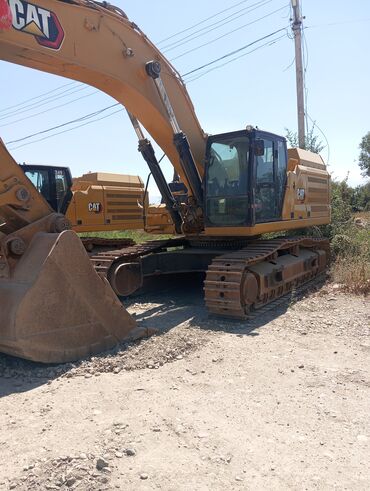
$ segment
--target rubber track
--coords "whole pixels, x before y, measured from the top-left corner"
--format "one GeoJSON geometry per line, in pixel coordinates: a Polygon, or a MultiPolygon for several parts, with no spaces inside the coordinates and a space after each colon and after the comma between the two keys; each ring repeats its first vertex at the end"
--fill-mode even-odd
{"type": "MultiPolygon", "coordinates": [[[[302,238],[283,238],[268,240],[260,240],[253,242],[246,247],[237,251],[228,253],[215,258],[210,265],[207,271],[204,286],[206,306],[211,314],[238,319],[244,319],[248,318],[249,313],[246,309],[243,301],[241,297],[241,286],[243,279],[244,272],[247,267],[266,260],[272,256],[277,254],[279,250],[289,249],[296,246],[317,249],[329,249],[329,243],[327,239],[321,239],[301,237],[302,238]]],[[[270,301],[276,300],[273,297],[270,301]]]]}

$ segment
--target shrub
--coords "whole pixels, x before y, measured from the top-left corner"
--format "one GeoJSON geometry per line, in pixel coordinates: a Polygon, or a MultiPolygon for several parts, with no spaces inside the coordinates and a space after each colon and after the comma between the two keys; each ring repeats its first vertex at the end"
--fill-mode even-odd
{"type": "Polygon", "coordinates": [[[352,293],[368,295],[370,292],[370,263],[362,258],[360,257],[350,257],[338,256],[333,265],[331,271],[332,281],[341,285],[342,289],[352,293]]]}

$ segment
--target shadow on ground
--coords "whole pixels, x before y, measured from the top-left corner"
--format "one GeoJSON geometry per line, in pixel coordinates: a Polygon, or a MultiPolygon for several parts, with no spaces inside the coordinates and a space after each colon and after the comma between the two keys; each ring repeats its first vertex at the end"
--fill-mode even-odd
{"type": "Polygon", "coordinates": [[[142,290],[128,299],[124,300],[124,305],[130,310],[136,310],[138,305],[142,304],[144,308],[150,302],[150,307],[135,315],[138,324],[144,327],[152,327],[157,329],[161,332],[165,332],[182,323],[188,321],[190,325],[202,329],[246,335],[259,335],[255,331],[286,312],[290,306],[300,299],[310,291],[316,290],[322,286],[324,281],[319,282],[301,294],[294,292],[279,300],[279,304],[268,310],[256,311],[251,319],[243,320],[237,320],[222,318],[208,314],[204,302],[203,282],[204,275],[199,274],[183,275],[182,279],[167,277],[148,281],[142,290]]]}
{"type": "MultiPolygon", "coordinates": [[[[135,318],[139,326],[156,329],[158,334],[163,334],[184,323],[188,326],[207,331],[221,331],[244,336],[257,336],[261,327],[284,313],[294,301],[300,297],[287,296],[276,306],[272,309],[257,315],[251,320],[230,320],[209,316],[204,304],[203,280],[205,275],[197,274],[188,274],[181,277],[169,277],[153,278],[145,283],[143,289],[133,296],[123,300],[124,305],[135,318]]],[[[86,363],[90,359],[85,359],[78,362],[55,365],[47,365],[36,363],[6,355],[0,353],[0,397],[14,393],[28,391],[63,375],[68,376],[68,372],[86,363]]],[[[120,351],[125,350],[128,343],[98,355],[98,358],[114,356],[120,351]]]]}

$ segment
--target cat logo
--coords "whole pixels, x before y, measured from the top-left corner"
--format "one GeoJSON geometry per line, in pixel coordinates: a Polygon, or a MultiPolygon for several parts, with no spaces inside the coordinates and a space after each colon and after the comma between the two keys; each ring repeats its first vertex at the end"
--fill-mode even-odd
{"type": "Polygon", "coordinates": [[[99,202],[92,202],[88,203],[88,211],[94,213],[100,213],[102,209],[101,203],[99,202]]]}
{"type": "Polygon", "coordinates": [[[297,191],[297,200],[302,201],[304,201],[305,197],[305,189],[303,188],[298,188],[297,191]]]}
{"type": "Polygon", "coordinates": [[[9,5],[12,13],[12,22],[13,28],[19,31],[33,35],[38,43],[45,47],[57,50],[60,48],[64,38],[64,31],[55,13],[23,0],[8,0],[9,5]]]}

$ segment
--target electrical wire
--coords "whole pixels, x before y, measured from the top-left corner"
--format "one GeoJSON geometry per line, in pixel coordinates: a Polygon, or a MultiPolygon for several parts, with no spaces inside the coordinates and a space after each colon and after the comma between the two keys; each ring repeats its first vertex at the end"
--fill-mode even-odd
{"type": "Polygon", "coordinates": [[[307,115],[313,125],[313,129],[316,126],[324,138],[326,142],[327,152],[327,165],[329,165],[330,159],[330,147],[329,142],[324,132],[311,117],[307,112],[307,115]]]}
{"type": "Polygon", "coordinates": [[[220,61],[240,52],[241,51],[255,44],[276,34],[282,31],[286,31],[287,27],[283,27],[252,42],[247,44],[220,57],[194,69],[193,69],[186,73],[181,76],[185,77],[198,71],[220,61]]]}
{"type": "Polygon", "coordinates": [[[207,42],[189,50],[179,55],[178,55],[170,60],[171,62],[186,55],[195,51],[203,47],[213,43],[238,31],[244,28],[254,24],[280,11],[286,8],[287,7],[285,4],[284,6],[269,13],[261,17],[236,28],[230,31],[207,42]]]}
{"type": "Polygon", "coordinates": [[[291,62],[283,71],[284,72],[288,70],[292,67],[295,62],[295,56],[294,56],[291,62]]]}
{"type": "MultiPolygon", "coordinates": [[[[12,106],[5,108],[1,112],[7,111],[9,112],[0,117],[0,121],[16,115],[25,113],[35,109],[35,105],[38,109],[38,107],[52,103],[55,101],[73,94],[73,93],[88,89],[87,86],[79,87],[84,84],[77,84],[78,87],[75,91],[76,82],[70,82],[57,88],[34,97],[12,106]],[[59,94],[54,93],[66,87],[70,87],[68,89],[59,94]],[[40,99],[42,101],[33,102],[30,104],[27,103],[40,99]],[[53,93],[54,96],[44,97],[48,95],[53,93]],[[17,108],[15,111],[8,111],[11,109],[17,108]]],[[[65,103],[51,108],[8,123],[0,125],[2,127],[20,122],[26,119],[34,117],[59,108],[94,94],[92,93],[80,98],[74,99],[65,103]]],[[[244,0],[207,18],[192,26],[176,34],[180,34],[193,28],[205,22],[210,19],[215,17],[238,6],[252,0],[244,0]]],[[[285,7],[282,7],[264,16],[219,37],[204,44],[209,44],[238,30],[259,21],[276,12],[283,9],[285,7]]],[[[273,0],[262,0],[253,5],[240,10],[227,17],[228,18],[238,14],[243,10],[248,10],[250,11],[253,6],[257,8],[271,2],[273,0]]],[[[172,35],[162,41],[172,38],[176,35],[172,35]]],[[[220,60],[214,60],[211,64],[215,62],[220,60]]],[[[217,22],[224,22],[225,19],[217,22]]],[[[206,29],[211,26],[206,26],[206,29]]],[[[228,55],[234,54],[233,52],[228,55]]],[[[199,49],[199,47],[194,49],[199,49]]]]}
{"type": "MultiPolygon", "coordinates": [[[[115,114],[123,111],[123,108],[120,108],[112,113],[96,119],[89,121],[86,122],[75,127],[67,129],[45,137],[35,140],[31,142],[25,143],[12,148],[9,150],[13,150],[26,146],[42,141],[67,132],[74,131],[74,130],[87,125],[94,123],[112,116],[115,114]]],[[[112,107],[114,106],[109,106],[112,107]]]]}
{"type": "Polygon", "coordinates": [[[86,85],[87,86],[80,87],[74,90],[69,89],[69,94],[61,93],[65,95],[58,95],[56,98],[55,96],[46,98],[43,102],[39,103],[39,102],[34,103],[31,105],[29,105],[33,107],[24,108],[10,113],[1,117],[0,116],[0,121],[7,119],[10,117],[17,116],[17,115],[25,113],[54,102],[54,101],[59,100],[75,93],[92,88],[90,87],[86,85]],[[50,100],[45,100],[47,99],[52,99],[50,100]]]}
{"type": "Polygon", "coordinates": [[[258,2],[248,7],[242,9],[216,22],[198,30],[166,46],[162,47],[161,51],[165,53],[181,46],[190,42],[215,30],[220,28],[229,23],[239,19],[241,17],[259,8],[272,2],[274,0],[259,0],[258,2]],[[238,14],[241,14],[236,17],[234,17],[238,14]],[[195,34],[199,34],[196,37],[195,34]]]}
{"type": "Polygon", "coordinates": [[[53,127],[28,135],[19,139],[7,142],[5,143],[8,145],[20,142],[39,135],[58,129],[67,125],[82,121],[86,120],[84,119],[89,119],[104,112],[109,109],[117,106],[121,104],[120,103],[116,103],[111,105],[94,112],[89,114],[87,114],[74,120],[69,121],[53,127]]]}
{"type": "MultiPolygon", "coordinates": [[[[18,139],[6,142],[7,145],[11,145],[22,142],[31,138],[48,133],[55,130],[62,128],[68,125],[83,122],[83,123],[74,127],[49,135],[43,137],[11,148],[12,150],[41,141],[48,139],[63,133],[77,129],[81,127],[110,117],[119,112],[124,110],[122,108],[100,118],[92,119],[102,113],[119,105],[121,103],[116,103],[91,113],[90,113],[78,118],[47,129],[43,130],[37,132],[18,139]]],[[[252,42],[222,56],[212,61],[194,69],[182,76],[185,77],[202,69],[212,65],[217,62],[225,59],[244,50],[249,47],[278,33],[286,30],[288,28],[284,27],[277,30],[252,42]]],[[[189,79],[187,83],[189,83],[201,77],[214,70],[222,67],[265,46],[274,44],[279,40],[286,37],[286,32],[284,35],[277,37],[250,51],[242,54],[228,61],[205,72],[194,78],[189,79]]]]}
{"type": "Polygon", "coordinates": [[[308,134],[308,130],[309,132],[308,125],[307,113],[308,109],[308,89],[306,80],[307,76],[308,60],[308,47],[304,32],[302,34],[303,42],[304,40],[303,47],[303,65],[304,69],[303,73],[304,95],[304,101],[305,109],[304,107],[305,116],[306,130],[308,134]]]}
{"type": "Polygon", "coordinates": [[[212,68],[201,74],[195,77],[186,80],[186,84],[192,83],[194,81],[217,69],[221,68],[235,61],[264,47],[273,45],[274,44],[280,40],[284,38],[286,38],[286,34],[282,34],[284,35],[280,36],[257,47],[230,60],[222,64],[212,68]]]}
{"type": "MultiPolygon", "coordinates": [[[[308,112],[308,93],[309,93],[307,85],[307,72],[309,60],[309,55],[307,39],[306,39],[303,21],[303,15],[302,17],[302,26],[301,24],[302,29],[303,49],[302,48],[303,54],[303,70],[304,68],[303,77],[304,89],[305,119],[306,129],[307,135],[309,130],[308,118],[306,113],[308,112]]],[[[301,3],[301,7],[303,10],[303,3],[301,3]]]]}
{"type": "Polygon", "coordinates": [[[359,18],[361,19],[356,19],[344,21],[340,21],[331,23],[321,24],[316,25],[306,26],[306,29],[318,28],[323,27],[328,27],[340,25],[356,23],[361,22],[366,22],[370,21],[370,18],[359,18]]]}
{"type": "Polygon", "coordinates": [[[37,113],[29,115],[23,118],[13,121],[6,123],[0,125],[0,127],[6,127],[31,118],[41,115],[45,113],[49,113],[51,111],[68,105],[75,102],[86,98],[96,94],[99,91],[95,91],[88,94],[72,100],[60,105],[52,107],[37,113]]]}
{"type": "Polygon", "coordinates": [[[5,107],[7,108],[0,109],[0,113],[7,111],[16,107],[18,107],[36,99],[38,99],[46,95],[50,94],[59,90],[62,88],[75,84],[77,84],[77,83],[73,81],[68,83],[67,83],[54,89],[39,95],[31,98],[24,101],[11,106],[5,107]]]}
{"type": "Polygon", "coordinates": [[[218,16],[225,12],[229,11],[236,7],[240,5],[248,2],[252,0],[243,0],[233,5],[214,14],[204,19],[193,25],[163,39],[157,42],[156,45],[159,45],[166,41],[184,33],[204,23],[209,20],[218,16]]]}
{"type": "Polygon", "coordinates": [[[308,109],[308,91],[306,82],[306,78],[308,63],[308,50],[307,43],[305,40],[304,33],[303,18],[302,14],[303,10],[303,0],[301,0],[300,25],[301,39],[303,40],[303,44],[301,40],[302,52],[302,57],[303,65],[302,69],[303,87],[303,92],[304,102],[303,100],[304,108],[304,119],[305,123],[306,133],[308,135],[309,130],[307,114],[308,109]]]}

